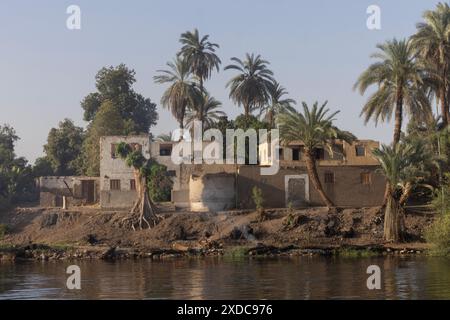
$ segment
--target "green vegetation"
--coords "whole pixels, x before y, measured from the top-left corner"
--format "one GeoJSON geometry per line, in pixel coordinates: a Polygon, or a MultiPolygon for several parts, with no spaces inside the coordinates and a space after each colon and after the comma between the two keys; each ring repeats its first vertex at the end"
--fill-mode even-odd
{"type": "Polygon", "coordinates": [[[373,250],[367,249],[357,249],[345,248],[346,247],[339,249],[334,252],[334,255],[345,258],[365,258],[379,256],[381,252],[377,252],[373,250]]]}
{"type": "Polygon", "coordinates": [[[149,190],[150,197],[153,201],[158,202],[170,201],[171,197],[171,192],[173,184],[172,178],[168,176],[167,167],[154,161],[155,160],[150,160],[148,174],[146,178],[149,190]]]}
{"type": "Polygon", "coordinates": [[[255,186],[252,189],[252,199],[255,204],[259,219],[259,221],[264,221],[266,218],[266,214],[264,208],[264,200],[262,191],[259,187],[255,186]]]}
{"type": "Polygon", "coordinates": [[[242,258],[248,256],[248,252],[249,248],[244,246],[236,246],[234,247],[225,248],[227,249],[224,252],[224,257],[227,258],[242,258]]]}
{"type": "Polygon", "coordinates": [[[2,240],[7,233],[8,231],[8,226],[4,224],[0,224],[0,240],[2,240]]]}

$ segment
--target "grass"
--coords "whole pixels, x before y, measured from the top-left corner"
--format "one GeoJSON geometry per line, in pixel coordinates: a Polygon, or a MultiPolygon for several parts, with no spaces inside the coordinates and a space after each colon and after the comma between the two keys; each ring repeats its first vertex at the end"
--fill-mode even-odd
{"type": "Polygon", "coordinates": [[[346,248],[342,248],[337,250],[333,253],[337,256],[347,258],[365,258],[379,256],[380,254],[381,253],[372,250],[366,249],[356,249],[346,248]]]}
{"type": "Polygon", "coordinates": [[[248,247],[242,246],[234,246],[236,247],[232,247],[225,249],[224,253],[224,257],[235,258],[242,258],[248,256],[248,247]]]}

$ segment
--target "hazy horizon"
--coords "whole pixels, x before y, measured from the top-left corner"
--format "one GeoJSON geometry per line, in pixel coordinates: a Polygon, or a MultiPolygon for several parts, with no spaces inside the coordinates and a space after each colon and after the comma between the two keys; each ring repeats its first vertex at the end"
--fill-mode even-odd
{"type": "Polygon", "coordinates": [[[153,75],[173,58],[180,47],[178,40],[181,33],[198,27],[201,35],[209,34],[211,41],[219,44],[220,48],[217,52],[222,61],[221,73],[214,73],[205,86],[215,98],[222,102],[224,111],[232,118],[243,112],[228,97],[227,82],[235,73],[223,70],[233,56],[241,58],[247,53],[257,53],[270,62],[276,78],[297,102],[329,101],[328,108],[341,111],[337,117],[337,125],[341,128],[353,132],[358,138],[378,140],[387,144],[392,140],[393,122],[376,126],[371,122],[366,125],[359,115],[366,98],[351,89],[359,74],[371,63],[370,54],[374,52],[376,44],[395,37],[403,38],[413,34],[424,10],[433,8],[440,1],[406,0],[389,1],[385,0],[299,1],[295,0],[273,1],[250,0],[231,3],[201,0],[197,1],[135,1],[131,3],[119,1],[60,1],[44,0],[39,2],[0,0],[1,74],[0,125],[7,123],[14,127],[21,139],[16,145],[16,155],[26,157],[31,163],[42,154],[49,130],[65,118],[71,118],[77,125],[85,127],[80,101],[88,94],[95,91],[95,75],[101,67],[123,63],[136,71],[135,90],[158,104],[159,121],[151,130],[155,135],[173,130],[178,125],[169,112],[161,107],[159,100],[166,86],[153,83],[153,75]],[[67,30],[66,25],[66,8],[73,3],[81,8],[81,30],[67,30]],[[370,30],[366,27],[367,7],[374,4],[381,8],[381,30],[370,30]]]}

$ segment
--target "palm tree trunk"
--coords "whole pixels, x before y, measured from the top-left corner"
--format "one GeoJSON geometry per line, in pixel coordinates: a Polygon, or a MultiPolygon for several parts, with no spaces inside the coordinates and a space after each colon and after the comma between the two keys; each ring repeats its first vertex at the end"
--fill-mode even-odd
{"type": "Polygon", "coordinates": [[[412,184],[409,182],[407,182],[404,188],[399,202],[400,206],[404,206],[408,200],[411,194],[412,190],[412,184]]]}
{"type": "Polygon", "coordinates": [[[403,222],[402,223],[403,216],[403,212],[401,207],[398,202],[394,197],[392,193],[392,189],[391,188],[388,196],[387,203],[385,208],[384,227],[384,240],[392,242],[399,242],[401,239],[402,230],[403,222]]]}
{"type": "Polygon", "coordinates": [[[318,175],[316,166],[312,151],[310,150],[306,150],[305,152],[306,164],[308,175],[315,189],[316,189],[325,205],[329,208],[331,208],[335,206],[334,204],[329,198],[326,194],[323,189],[318,175]]]}
{"type": "Polygon", "coordinates": [[[448,88],[446,89],[444,84],[444,88],[441,88],[440,93],[440,97],[441,115],[444,126],[447,126],[448,124],[448,114],[449,110],[447,101],[448,93],[448,88]]]}
{"type": "MultiPolygon", "coordinates": [[[[204,112],[203,107],[204,109],[204,106],[202,102],[199,108],[200,114],[199,120],[202,122],[203,122],[204,112]]],[[[203,97],[204,94],[203,81],[203,78],[201,77],[199,77],[199,81],[200,93],[203,97]]]]}
{"type": "Polygon", "coordinates": [[[400,89],[397,93],[396,104],[395,115],[395,119],[394,136],[393,143],[394,147],[398,144],[400,140],[401,132],[403,117],[403,95],[400,89]]]}

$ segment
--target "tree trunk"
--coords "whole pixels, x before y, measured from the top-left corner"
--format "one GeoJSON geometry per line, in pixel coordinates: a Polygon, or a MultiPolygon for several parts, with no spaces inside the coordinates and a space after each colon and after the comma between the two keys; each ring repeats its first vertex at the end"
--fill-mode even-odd
{"type": "Polygon", "coordinates": [[[325,205],[329,208],[331,208],[335,206],[333,203],[326,194],[323,189],[318,175],[315,161],[311,150],[306,150],[305,152],[306,164],[308,175],[314,187],[318,192],[321,198],[325,205]]]}
{"type": "Polygon", "coordinates": [[[401,236],[403,227],[403,210],[396,199],[394,197],[391,191],[388,196],[387,203],[385,208],[384,227],[384,237],[385,241],[394,242],[398,242],[401,240],[401,236]]]}
{"type": "Polygon", "coordinates": [[[412,192],[412,183],[408,182],[407,181],[404,188],[399,202],[400,206],[404,206],[408,200],[412,192]]]}
{"type": "Polygon", "coordinates": [[[138,197],[133,206],[130,212],[130,216],[124,219],[124,221],[129,221],[132,229],[136,230],[137,225],[142,231],[145,227],[151,228],[155,226],[161,219],[161,217],[157,215],[157,208],[153,203],[149,196],[149,192],[147,183],[146,178],[142,176],[139,170],[135,169],[134,173],[136,188],[136,192],[138,197]]]}
{"type": "Polygon", "coordinates": [[[395,119],[394,136],[393,143],[394,147],[399,143],[400,139],[402,126],[403,116],[403,95],[400,89],[398,93],[397,91],[396,103],[395,114],[395,119]]]}

